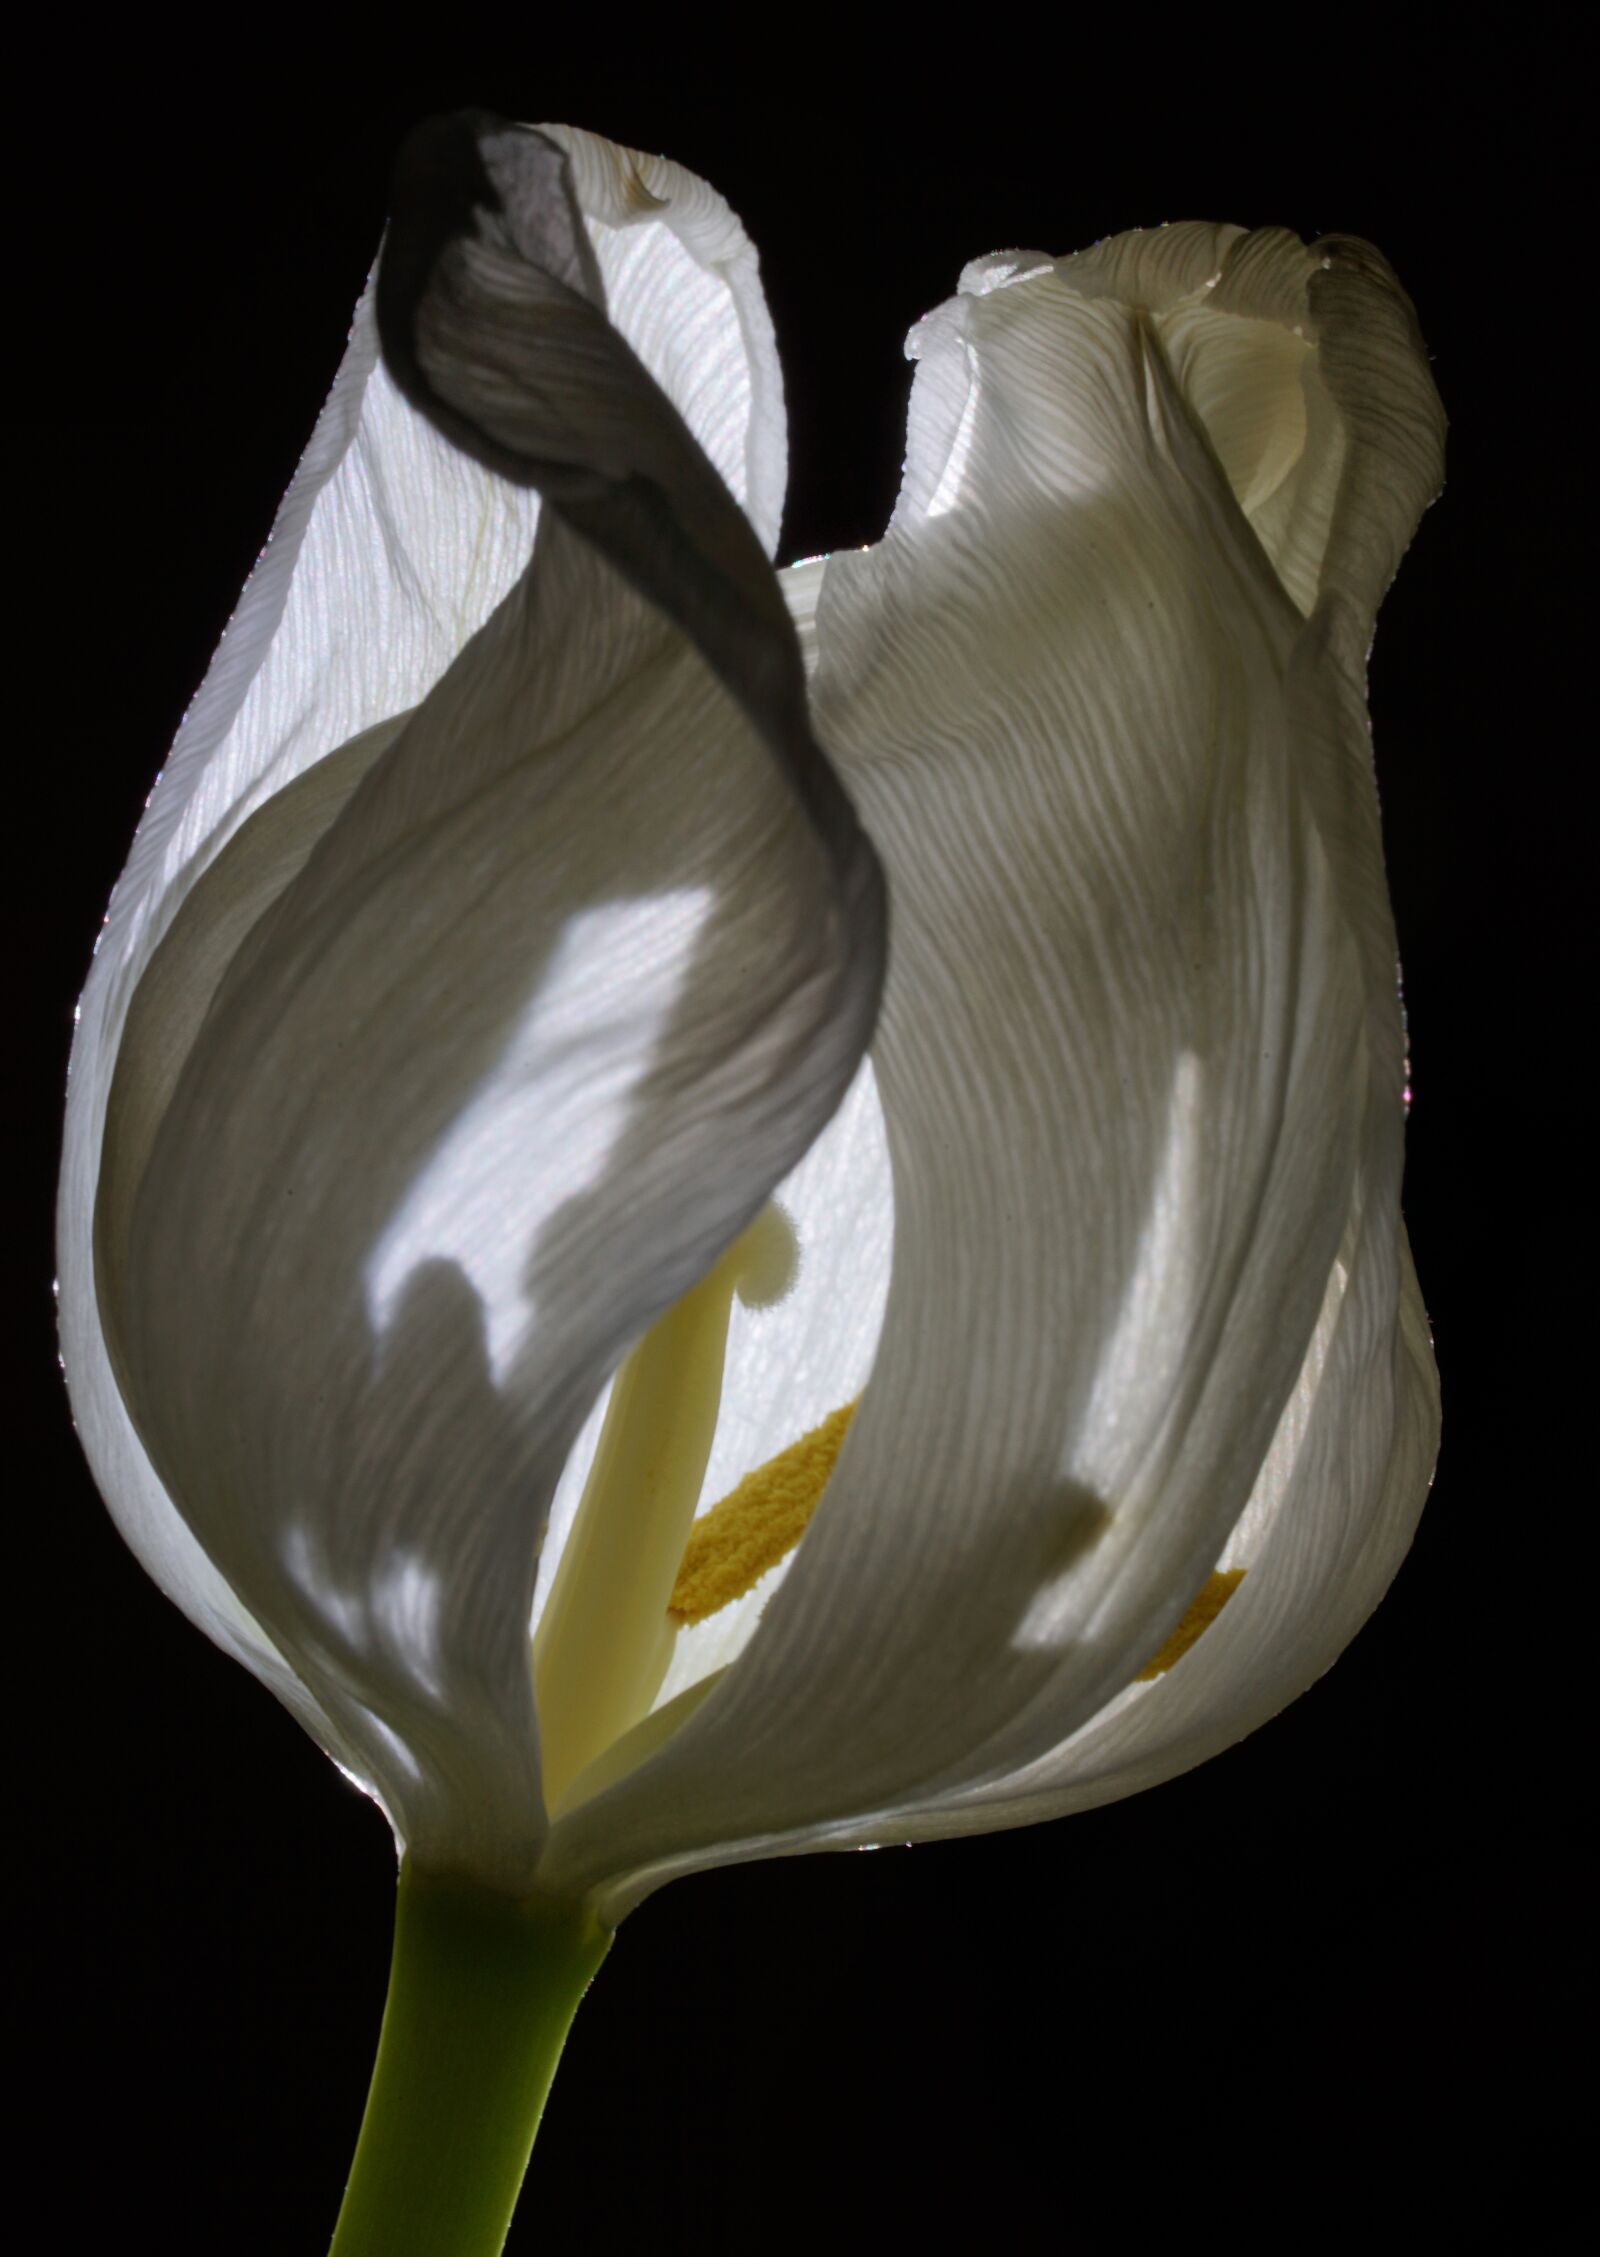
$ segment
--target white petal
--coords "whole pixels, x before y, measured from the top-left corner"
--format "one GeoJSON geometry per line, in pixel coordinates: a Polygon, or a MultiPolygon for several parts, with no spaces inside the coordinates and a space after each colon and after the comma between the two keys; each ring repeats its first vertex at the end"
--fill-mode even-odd
{"type": "MultiPolygon", "coordinates": [[[[820,606],[819,714],[885,856],[897,904],[894,960],[874,1062],[895,1167],[895,1271],[873,1380],[807,1538],[743,1656],[669,1746],[566,1822],[550,1848],[553,1870],[610,1877],[617,1909],[672,1872],[738,1855],[1000,1823],[1011,1783],[1055,1762],[1162,1640],[1262,1490],[1257,1563],[1222,1620],[1131,1715],[1225,1669],[1230,1649],[1252,1645],[1273,1705],[1294,1691],[1299,1640],[1321,1667],[1379,1594],[1414,1520],[1431,1451],[1425,1337],[1398,1309],[1399,1020],[1366,737],[1361,661],[1373,607],[1437,474],[1438,415],[1399,292],[1364,246],[1329,271],[1299,248],[1300,312],[1332,326],[1319,373],[1340,413],[1338,494],[1284,576],[1241,505],[1283,489],[1254,469],[1278,441],[1268,403],[1305,365],[1272,338],[1255,405],[1214,438],[1190,420],[1160,336],[1178,298],[1226,279],[1254,241],[1231,230],[1181,230],[982,285],[922,324],[905,487],[881,548],[829,561],[820,606]],[[1398,414],[1400,464],[1388,481],[1371,447],[1398,414]],[[1319,1339],[1341,1250],[1351,1279],[1319,1339]],[[1310,1359],[1316,1398],[1285,1414],[1310,1359]]],[[[1234,318],[1282,317],[1284,238],[1271,239],[1259,304],[1234,318]]],[[[1216,414],[1215,339],[1189,336],[1190,371],[1216,414]]],[[[1177,1768],[1221,1742],[1187,1712],[1177,1768]]]]}
{"type": "Polygon", "coordinates": [[[1391,1204],[1383,1226],[1361,1229],[1328,1339],[1316,1343],[1323,1362],[1315,1384],[1297,1390],[1247,1518],[1261,1519],[1254,1542],[1223,1558],[1249,1568],[1223,1612],[1174,1667],[1152,1683],[1134,1683],[1089,1725],[1036,1763],[976,1793],[943,1798],[907,1823],[912,1838],[1038,1822],[1139,1792],[1209,1758],[1255,1729],[1310,1686],[1337,1658],[1385,1593],[1411,1541],[1427,1491],[1439,1440],[1438,1390],[1425,1316],[1402,1233],[1397,1252],[1391,1204]]]}
{"type": "Polygon", "coordinates": [[[1328,455],[1339,471],[1314,552],[1315,611],[1294,652],[1289,686],[1319,811],[1367,968],[1368,1098],[1352,1209],[1307,1359],[1251,1498],[1221,1561],[1249,1569],[1223,1614],[1173,1669],[1151,1684],[1134,1683],[1092,1723],[1012,1779],[942,1801],[907,1824],[916,1836],[1034,1822],[1134,1793],[1206,1759],[1274,1715],[1329,1667],[1379,1602],[1407,1551],[1426,1496],[1439,1440],[1438,1386],[1422,1299],[1399,1214],[1404,1072],[1403,1037],[1365,718],[1365,661],[1377,608],[1421,513],[1442,482],[1443,419],[1409,301],[1371,245],[1331,238],[1310,254],[1278,230],[1245,240],[1216,297],[1224,304],[1301,321],[1319,339],[1315,381],[1336,420],[1328,455]]]}
{"type": "Polygon", "coordinates": [[[786,486],[787,442],[780,364],[754,248],[736,216],[706,181],[664,157],[627,149],[577,128],[545,125],[538,129],[567,152],[613,322],[658,382],[743,508],[770,556],[776,550],[786,486]]]}
{"type": "Polygon", "coordinates": [[[1241,1527],[1250,1568],[1223,1615],[1174,1669],[1151,1685],[1134,1685],[1099,1719],[1018,1778],[929,1817],[935,1831],[1030,1822],[1132,1793],[1205,1759],[1276,1713],[1329,1667],[1380,1600],[1407,1550],[1426,1495],[1439,1439],[1438,1387],[1422,1300],[1398,1211],[1403,1113],[1403,1028],[1392,978],[1394,952],[1366,737],[1365,660],[1377,608],[1421,513],[1442,482],[1443,419],[1409,301],[1371,245],[1329,238],[1310,259],[1292,239],[1275,234],[1227,278],[1227,297],[1238,306],[1277,304],[1284,320],[1302,316],[1318,337],[1318,379],[1337,415],[1338,483],[1317,565],[1318,607],[1296,649],[1290,687],[1306,739],[1307,765],[1368,968],[1369,1093],[1356,1195],[1318,1333],[1241,1527]]]}
{"type": "MultiPolygon", "coordinates": [[[[89,1239],[106,1095],[131,995],[178,907],[253,809],[363,730],[412,708],[514,583],[527,561],[539,507],[537,493],[486,473],[406,405],[379,361],[371,284],[356,309],[347,353],[261,557],[155,787],[107,916],[77,1018],[58,1226],[62,1349],[79,1430],[98,1481],[132,1546],[157,1581],[208,1633],[287,1694],[282,1664],[177,1517],[130,1424],[105,1359],[92,1287],[89,1239]]],[[[605,284],[611,319],[667,391],[772,549],[782,504],[786,448],[780,377],[753,249],[722,198],[684,169],[561,126],[545,128],[568,149],[605,284]]]]}
{"type": "MultiPolygon", "coordinates": [[[[543,1825],[526,1637],[540,1530],[555,1474],[597,1386],[633,1335],[702,1269],[799,1155],[843,1094],[869,1031],[881,958],[881,899],[871,858],[805,729],[797,653],[760,547],[639,364],[585,306],[597,415],[629,394],[662,496],[641,547],[626,516],[606,533],[631,580],[677,606],[654,578],[681,548],[710,559],[699,595],[719,628],[723,581],[739,623],[711,653],[738,701],[685,638],[547,510],[532,567],[412,714],[245,818],[245,793],[183,887],[124,930],[80,1039],[88,1058],[63,1200],[67,1362],[86,1427],[107,1410],[96,1469],[124,1526],[196,1614],[266,1674],[275,1650],[292,1658],[303,1718],[375,1787],[415,1854],[511,1886],[527,1885],[543,1825]],[[85,1224],[112,1061],[116,1064],[92,1279],[85,1224]],[[148,964],[123,1040],[129,986],[148,964]]],[[[530,342],[513,303],[499,333],[537,396],[566,396],[560,339],[530,342]]],[[[589,483],[561,512],[605,507],[609,470],[570,455],[589,483]]],[[[731,334],[689,296],[687,312],[708,352],[731,334]]],[[[371,517],[344,530],[382,549],[391,527],[371,517]]],[[[656,347],[670,361],[669,308],[655,304],[656,347]]]]}

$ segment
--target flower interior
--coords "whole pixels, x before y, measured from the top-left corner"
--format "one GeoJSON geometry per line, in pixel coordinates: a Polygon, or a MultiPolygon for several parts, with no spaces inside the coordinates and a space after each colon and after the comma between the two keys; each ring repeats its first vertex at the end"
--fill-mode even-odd
{"type": "MultiPolygon", "coordinates": [[[[734,1298],[751,1311],[769,1310],[787,1295],[799,1271],[800,1249],[792,1219],[771,1200],[704,1278],[651,1327],[617,1372],[578,1504],[531,1642],[545,1799],[553,1816],[614,1783],[683,1722],[724,1673],[717,1666],[662,1703],[660,1698],[682,1629],[705,1622],[751,1591],[797,1550],[828,1484],[857,1405],[852,1399],[747,1473],[704,1513],[698,1510],[721,1407],[727,1338],[734,1298]]],[[[1244,1577],[1243,1567],[1216,1569],[1134,1683],[1149,1683],[1170,1669],[1212,1624],[1244,1577]]]]}

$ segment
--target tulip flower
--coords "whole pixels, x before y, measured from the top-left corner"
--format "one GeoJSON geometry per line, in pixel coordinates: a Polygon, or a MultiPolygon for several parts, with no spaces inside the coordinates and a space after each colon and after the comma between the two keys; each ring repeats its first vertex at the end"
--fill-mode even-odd
{"type": "Polygon", "coordinates": [[[1379,1601],[1409,1543],[1435,1455],[1437,1397],[1427,1326],[1398,1208],[1407,1066],[1364,701],[1374,612],[1441,473],[1442,418],[1408,298],[1370,245],[1197,223],[1114,237],[1079,255],[980,258],[909,338],[916,365],[901,499],[878,545],[773,571],[786,468],[780,375],[751,245],[721,199],[684,169],[575,131],[465,114],[423,127],[402,153],[381,260],[309,450],[156,789],[111,905],[79,1015],[61,1200],[62,1353],[82,1441],[122,1534],[171,1598],[269,1687],[389,1816],[403,1860],[391,2000],[338,2250],[497,2249],[567,2022],[618,1921],[664,1880],[719,1862],[1019,1825],[1140,1791],[1237,1741],[1320,1675],[1379,1601]]]}

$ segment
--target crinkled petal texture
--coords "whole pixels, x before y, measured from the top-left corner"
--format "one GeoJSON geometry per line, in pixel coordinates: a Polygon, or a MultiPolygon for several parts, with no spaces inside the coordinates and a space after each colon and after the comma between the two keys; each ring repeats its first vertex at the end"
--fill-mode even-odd
{"type": "Polygon", "coordinates": [[[204,1629],[261,1675],[383,1806],[419,1861],[526,1889],[545,1834],[527,1639],[541,1528],[572,1435],[627,1344],[702,1271],[805,1149],[845,1091],[870,1033],[882,963],[881,880],[804,727],[799,655],[767,564],[782,502],[784,440],[778,372],[752,250],[722,201],[682,169],[570,131],[476,122],[463,145],[472,185],[448,244],[396,218],[383,257],[407,273],[411,378],[439,394],[421,414],[378,360],[373,293],[273,536],[163,774],[113,904],[81,1008],[60,1213],[63,1353],[83,1441],[119,1525],[145,1565],[204,1629]],[[479,418],[479,458],[435,428],[444,414],[479,418]],[[682,586],[729,631],[697,638],[682,586]],[[454,358],[439,358],[440,291],[449,293],[454,358]],[[572,528],[584,510],[601,520],[608,557],[572,528]]]}
{"type": "Polygon", "coordinates": [[[811,1526],[734,1665],[665,1747],[560,1823],[547,1854],[553,1880],[598,1890],[615,1914],[671,1875],[730,1858],[1020,1824],[1136,1790],[1204,1758],[1261,1722],[1325,1669],[1380,1597],[1407,1545],[1431,1472],[1438,1416],[1430,1347],[1399,1215],[1405,1055],[1365,711],[1365,661],[1375,609],[1441,473],[1442,421],[1408,299],[1368,245],[1195,225],[1124,237],[1060,263],[1023,253],[969,268],[959,296],[919,325],[905,488],[882,544],[828,561],[814,618],[814,710],[885,860],[896,909],[894,953],[873,1064],[893,1176],[893,1272],[871,1380],[811,1526]],[[1134,1681],[1217,1564],[1248,1570],[1214,1626],[1160,1678],[1134,1681]]]}

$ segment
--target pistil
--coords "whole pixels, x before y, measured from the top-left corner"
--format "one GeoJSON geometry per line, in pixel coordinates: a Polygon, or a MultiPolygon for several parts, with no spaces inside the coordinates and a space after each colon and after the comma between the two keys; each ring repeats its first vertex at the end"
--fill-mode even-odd
{"type": "Polygon", "coordinates": [[[618,1370],[590,1474],[532,1646],[546,1804],[554,1808],[577,1775],[647,1713],[666,1673],[678,1630],[668,1608],[710,1458],[720,1408],[728,1324],[735,1291],[749,1305],[762,1306],[786,1292],[798,1257],[792,1228],[780,1209],[770,1203],[705,1277],[659,1318],[618,1370]]]}

